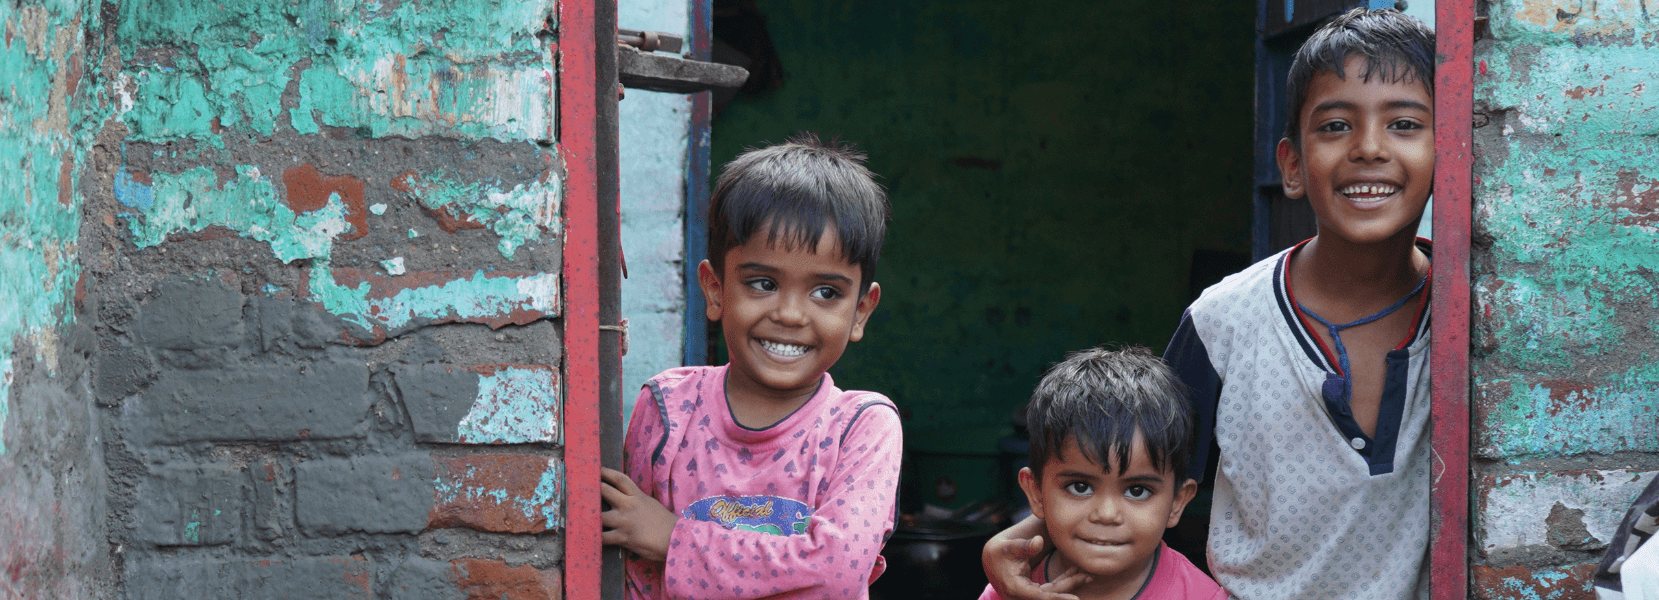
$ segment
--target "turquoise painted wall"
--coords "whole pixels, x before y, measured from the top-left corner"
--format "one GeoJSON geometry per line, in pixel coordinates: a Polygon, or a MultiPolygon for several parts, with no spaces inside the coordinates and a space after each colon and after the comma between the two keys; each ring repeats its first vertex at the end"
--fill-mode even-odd
{"type": "Polygon", "coordinates": [[[855,142],[870,155],[869,164],[889,191],[895,213],[877,277],[885,293],[865,341],[853,345],[832,372],[841,386],[886,392],[907,412],[907,441],[915,450],[990,453],[1044,369],[1070,351],[1105,343],[1134,343],[1162,351],[1193,291],[1187,284],[1194,250],[1249,252],[1253,3],[1085,1],[1012,3],[990,0],[931,2],[759,0],[787,76],[781,88],[759,96],[743,96],[725,108],[713,123],[714,170],[743,150],[806,129],[855,142]]]}
{"type": "Polygon", "coordinates": [[[1659,22],[1641,0],[1574,2],[1543,0],[1495,0],[1488,6],[1490,35],[1477,44],[1474,217],[1473,440],[1476,470],[1474,535],[1481,554],[1475,565],[1476,586],[1486,598],[1554,598],[1563,590],[1586,590],[1590,563],[1598,560],[1623,510],[1659,468],[1659,328],[1659,154],[1659,22]],[[1563,573],[1553,579],[1531,576],[1533,571],[1563,573]]]}

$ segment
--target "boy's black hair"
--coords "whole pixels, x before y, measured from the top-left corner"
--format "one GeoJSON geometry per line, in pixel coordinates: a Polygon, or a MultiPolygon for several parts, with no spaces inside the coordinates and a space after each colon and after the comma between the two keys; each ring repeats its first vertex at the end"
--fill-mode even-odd
{"type": "Polygon", "coordinates": [[[1430,97],[1434,97],[1435,54],[1435,32],[1421,21],[1392,9],[1368,10],[1360,6],[1342,14],[1319,28],[1296,52],[1289,73],[1287,86],[1288,116],[1285,137],[1300,149],[1300,112],[1306,101],[1307,87],[1315,75],[1321,72],[1331,72],[1345,80],[1344,62],[1351,55],[1360,55],[1366,58],[1366,68],[1359,76],[1367,83],[1374,77],[1379,77],[1390,83],[1415,81],[1425,86],[1430,97]]]}
{"type": "Polygon", "coordinates": [[[1040,482],[1043,468],[1052,454],[1058,458],[1068,439],[1073,439],[1088,458],[1108,471],[1123,472],[1129,467],[1135,434],[1140,433],[1154,469],[1175,471],[1177,485],[1184,481],[1194,433],[1194,419],[1182,385],[1167,364],[1144,347],[1134,346],[1115,351],[1101,347],[1070,353],[1064,361],[1049,369],[1037,386],[1025,412],[1030,439],[1029,466],[1040,482]],[[1117,456],[1116,470],[1107,461],[1109,456],[1117,456]]]}
{"type": "Polygon", "coordinates": [[[726,252],[763,234],[768,244],[782,243],[788,250],[816,248],[825,229],[834,226],[843,260],[861,267],[860,296],[870,288],[890,214],[886,193],[863,164],[867,156],[851,145],[834,140],[827,144],[810,132],[803,132],[778,145],[748,150],[726,165],[713,190],[709,208],[709,259],[716,272],[722,275],[726,252]]]}

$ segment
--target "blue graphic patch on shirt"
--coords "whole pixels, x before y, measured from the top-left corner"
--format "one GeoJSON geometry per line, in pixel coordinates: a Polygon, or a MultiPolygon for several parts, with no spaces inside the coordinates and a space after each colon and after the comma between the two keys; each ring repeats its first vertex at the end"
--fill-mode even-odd
{"type": "Polygon", "coordinates": [[[806,533],[813,511],[802,502],[788,498],[764,496],[718,496],[701,499],[693,503],[684,510],[682,516],[700,521],[713,522],[729,529],[756,531],[782,536],[806,533]]]}

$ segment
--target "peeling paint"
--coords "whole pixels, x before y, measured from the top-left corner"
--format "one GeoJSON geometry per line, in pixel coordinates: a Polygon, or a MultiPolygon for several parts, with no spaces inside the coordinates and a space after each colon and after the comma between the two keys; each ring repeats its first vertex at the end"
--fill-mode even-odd
{"type": "Polygon", "coordinates": [[[1658,473],[1623,470],[1569,472],[1523,472],[1512,475],[1483,478],[1479,487],[1485,490],[1481,495],[1474,533],[1482,551],[1488,554],[1497,551],[1550,545],[1548,519],[1557,502],[1568,509],[1582,510],[1585,530],[1599,542],[1593,549],[1603,546],[1611,540],[1630,503],[1658,473]]]}
{"type": "Polygon", "coordinates": [[[311,299],[322,304],[324,309],[367,330],[382,332],[399,329],[421,320],[445,322],[459,321],[487,323],[494,327],[510,324],[521,324],[556,315],[559,307],[559,273],[538,274],[476,271],[470,276],[440,272],[413,273],[393,279],[372,275],[357,269],[339,269],[331,271],[322,265],[311,270],[308,287],[311,299]]]}
{"type": "Polygon", "coordinates": [[[284,262],[330,256],[336,237],[350,230],[345,207],[337,193],[331,193],[325,205],[317,210],[296,214],[279,195],[273,182],[254,166],[240,165],[235,168],[236,177],[221,184],[216,173],[208,167],[197,167],[177,174],[150,173],[153,185],[141,185],[123,168],[125,184],[116,187],[117,200],[135,209],[147,202],[151,206],[124,215],[136,246],[142,248],[161,245],[170,234],[199,232],[211,226],[225,227],[243,236],[269,243],[274,255],[284,262]]]}
{"type": "Polygon", "coordinates": [[[564,471],[562,462],[554,458],[519,454],[495,454],[435,459],[436,469],[434,484],[435,501],[429,519],[431,528],[461,526],[490,531],[533,533],[559,529],[564,522],[561,510],[564,494],[564,471]]]}
{"type": "Polygon", "coordinates": [[[1516,375],[1494,380],[1476,378],[1479,395],[1476,410],[1477,454],[1488,457],[1523,458],[1588,453],[1610,454],[1621,451],[1659,452],[1659,441],[1651,435],[1659,421],[1659,403],[1653,399],[1659,392],[1659,363],[1630,367],[1622,373],[1589,383],[1578,383],[1559,379],[1543,380],[1516,375]]]}
{"type": "Polygon", "coordinates": [[[292,111],[295,130],[304,133],[317,132],[317,123],[343,127],[361,127],[369,137],[403,136],[408,137],[441,134],[475,139],[489,137],[505,141],[549,140],[554,79],[548,66],[519,67],[463,64],[436,57],[406,57],[400,54],[365,60],[342,60],[335,64],[317,64],[301,77],[299,105],[292,111]]]}
{"type": "Polygon", "coordinates": [[[542,232],[550,231],[557,235],[562,188],[558,185],[549,185],[539,179],[517,185],[505,191],[489,183],[464,181],[452,172],[442,170],[424,175],[406,171],[390,183],[394,188],[404,192],[426,209],[436,213],[441,227],[452,233],[461,229],[485,227],[502,237],[497,247],[504,257],[511,259],[516,249],[528,242],[539,240],[542,232]]]}
{"type": "Polygon", "coordinates": [[[550,366],[518,366],[496,367],[474,367],[480,373],[478,397],[466,416],[457,424],[457,436],[460,443],[483,444],[556,443],[560,438],[560,390],[558,373],[550,366]]]}
{"type": "Polygon", "coordinates": [[[0,235],[0,321],[0,456],[7,453],[4,432],[11,413],[9,403],[17,339],[32,340],[37,359],[47,373],[56,373],[57,329],[74,321],[70,303],[82,270],[76,259],[80,223],[77,178],[95,129],[103,119],[104,108],[87,98],[96,87],[83,79],[82,21],[73,11],[11,4],[0,9],[0,25],[8,37],[0,51],[0,135],[0,203],[0,221],[6,225],[0,235]]]}
{"type": "Polygon", "coordinates": [[[316,113],[324,124],[362,129],[371,136],[443,134],[511,140],[546,140],[551,136],[552,58],[533,34],[550,22],[548,11],[534,3],[508,4],[481,11],[461,2],[403,2],[390,9],[380,5],[328,0],[293,4],[238,0],[201,7],[161,0],[120,3],[119,35],[126,56],[156,56],[152,63],[128,72],[135,87],[125,118],[135,140],[200,139],[220,145],[220,129],[245,125],[267,137],[287,119],[298,133],[317,133],[316,113]],[[280,96],[296,74],[301,78],[299,106],[285,112],[280,96]]]}

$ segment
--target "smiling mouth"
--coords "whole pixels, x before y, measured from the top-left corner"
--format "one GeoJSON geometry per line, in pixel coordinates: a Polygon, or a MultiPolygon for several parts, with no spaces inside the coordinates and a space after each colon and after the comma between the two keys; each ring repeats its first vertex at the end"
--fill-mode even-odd
{"type": "Polygon", "coordinates": [[[1392,196],[1399,192],[1401,188],[1395,185],[1374,183],[1350,185],[1336,191],[1349,199],[1358,202],[1375,202],[1392,196]]]}
{"type": "Polygon", "coordinates": [[[764,340],[758,340],[759,344],[768,352],[786,358],[799,356],[804,354],[811,348],[803,345],[786,344],[764,340]]]}
{"type": "Polygon", "coordinates": [[[1105,540],[1097,540],[1085,538],[1076,538],[1085,543],[1094,546],[1111,548],[1129,545],[1129,542],[1121,542],[1105,540]]]}

